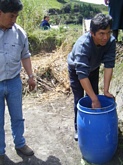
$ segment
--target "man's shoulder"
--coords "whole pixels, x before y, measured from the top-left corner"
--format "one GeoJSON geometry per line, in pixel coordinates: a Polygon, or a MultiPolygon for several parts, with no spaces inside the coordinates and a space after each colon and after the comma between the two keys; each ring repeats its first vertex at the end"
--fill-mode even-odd
{"type": "Polygon", "coordinates": [[[20,25],[15,23],[14,26],[16,29],[20,29],[20,30],[24,31],[24,30],[20,25]]]}
{"type": "Polygon", "coordinates": [[[91,40],[91,36],[89,32],[88,32],[86,33],[85,33],[79,37],[77,41],[75,42],[82,44],[87,44],[85,43],[90,44],[91,40]]]}
{"type": "Polygon", "coordinates": [[[15,23],[13,26],[14,28],[15,29],[25,35],[26,35],[26,33],[24,29],[19,25],[15,23]]]}
{"type": "Polygon", "coordinates": [[[116,40],[114,36],[112,35],[111,34],[110,41],[111,42],[115,42],[116,40]]]}
{"type": "Polygon", "coordinates": [[[44,25],[48,22],[45,20],[44,20],[40,23],[43,25],[44,25]]]}

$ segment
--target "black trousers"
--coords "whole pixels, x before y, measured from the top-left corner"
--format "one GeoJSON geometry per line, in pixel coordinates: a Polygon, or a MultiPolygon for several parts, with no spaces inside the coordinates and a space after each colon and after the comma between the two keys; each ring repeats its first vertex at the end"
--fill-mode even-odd
{"type": "MultiPolygon", "coordinates": [[[[83,97],[84,97],[84,90],[81,85],[79,80],[78,79],[78,75],[77,75],[75,70],[70,68],[71,67],[68,67],[70,82],[70,83],[74,97],[74,115],[75,113],[74,122],[75,130],[77,130],[77,104],[79,100],[83,97]]],[[[99,68],[97,68],[97,69],[91,72],[88,78],[89,78],[90,81],[93,89],[96,95],[97,94],[99,93],[98,85],[99,79],[99,68]]]]}

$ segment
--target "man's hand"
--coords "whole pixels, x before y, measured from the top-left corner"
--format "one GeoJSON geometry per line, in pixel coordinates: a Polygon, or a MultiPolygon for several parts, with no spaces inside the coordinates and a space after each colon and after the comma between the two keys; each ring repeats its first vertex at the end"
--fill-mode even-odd
{"type": "Polygon", "coordinates": [[[29,89],[31,91],[35,89],[36,83],[33,77],[32,77],[28,79],[29,89]]]}
{"type": "Polygon", "coordinates": [[[99,108],[101,108],[101,105],[98,99],[97,100],[93,100],[92,103],[92,109],[99,108]]]}
{"type": "Polygon", "coordinates": [[[109,0],[104,0],[105,4],[108,5],[109,4],[109,0]]]}
{"type": "Polygon", "coordinates": [[[104,95],[108,97],[112,98],[116,99],[115,98],[112,94],[108,92],[104,92],[104,95]]]}

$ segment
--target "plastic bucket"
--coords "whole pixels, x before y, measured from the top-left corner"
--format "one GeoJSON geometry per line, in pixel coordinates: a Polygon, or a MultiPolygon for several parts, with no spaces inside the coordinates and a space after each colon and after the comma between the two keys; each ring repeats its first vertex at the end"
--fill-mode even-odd
{"type": "Polygon", "coordinates": [[[84,159],[91,163],[98,164],[102,164],[107,162],[111,160],[116,151],[118,143],[118,121],[116,109],[116,104],[114,100],[114,99],[107,97],[103,95],[98,95],[98,99],[100,100],[101,106],[103,108],[92,109],[91,106],[91,100],[88,96],[80,99],[77,105],[78,111],[77,118],[78,138],[79,147],[81,152],[84,159]]]}

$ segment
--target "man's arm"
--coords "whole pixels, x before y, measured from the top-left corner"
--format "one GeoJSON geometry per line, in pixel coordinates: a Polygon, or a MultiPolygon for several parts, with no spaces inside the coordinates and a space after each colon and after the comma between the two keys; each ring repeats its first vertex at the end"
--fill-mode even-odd
{"type": "Polygon", "coordinates": [[[93,90],[89,79],[87,78],[83,78],[85,79],[81,79],[80,82],[83,88],[90,98],[91,98],[92,102],[92,108],[100,108],[101,106],[97,96],[96,95],[93,90]]]}
{"type": "Polygon", "coordinates": [[[111,78],[112,78],[113,68],[105,68],[104,71],[104,95],[106,95],[108,97],[115,97],[113,95],[109,93],[109,89],[111,78]]]}
{"type": "Polygon", "coordinates": [[[36,85],[33,75],[32,71],[32,67],[30,58],[31,57],[22,59],[22,63],[25,70],[29,78],[28,80],[29,88],[30,91],[34,90],[34,89],[36,85]]]}

